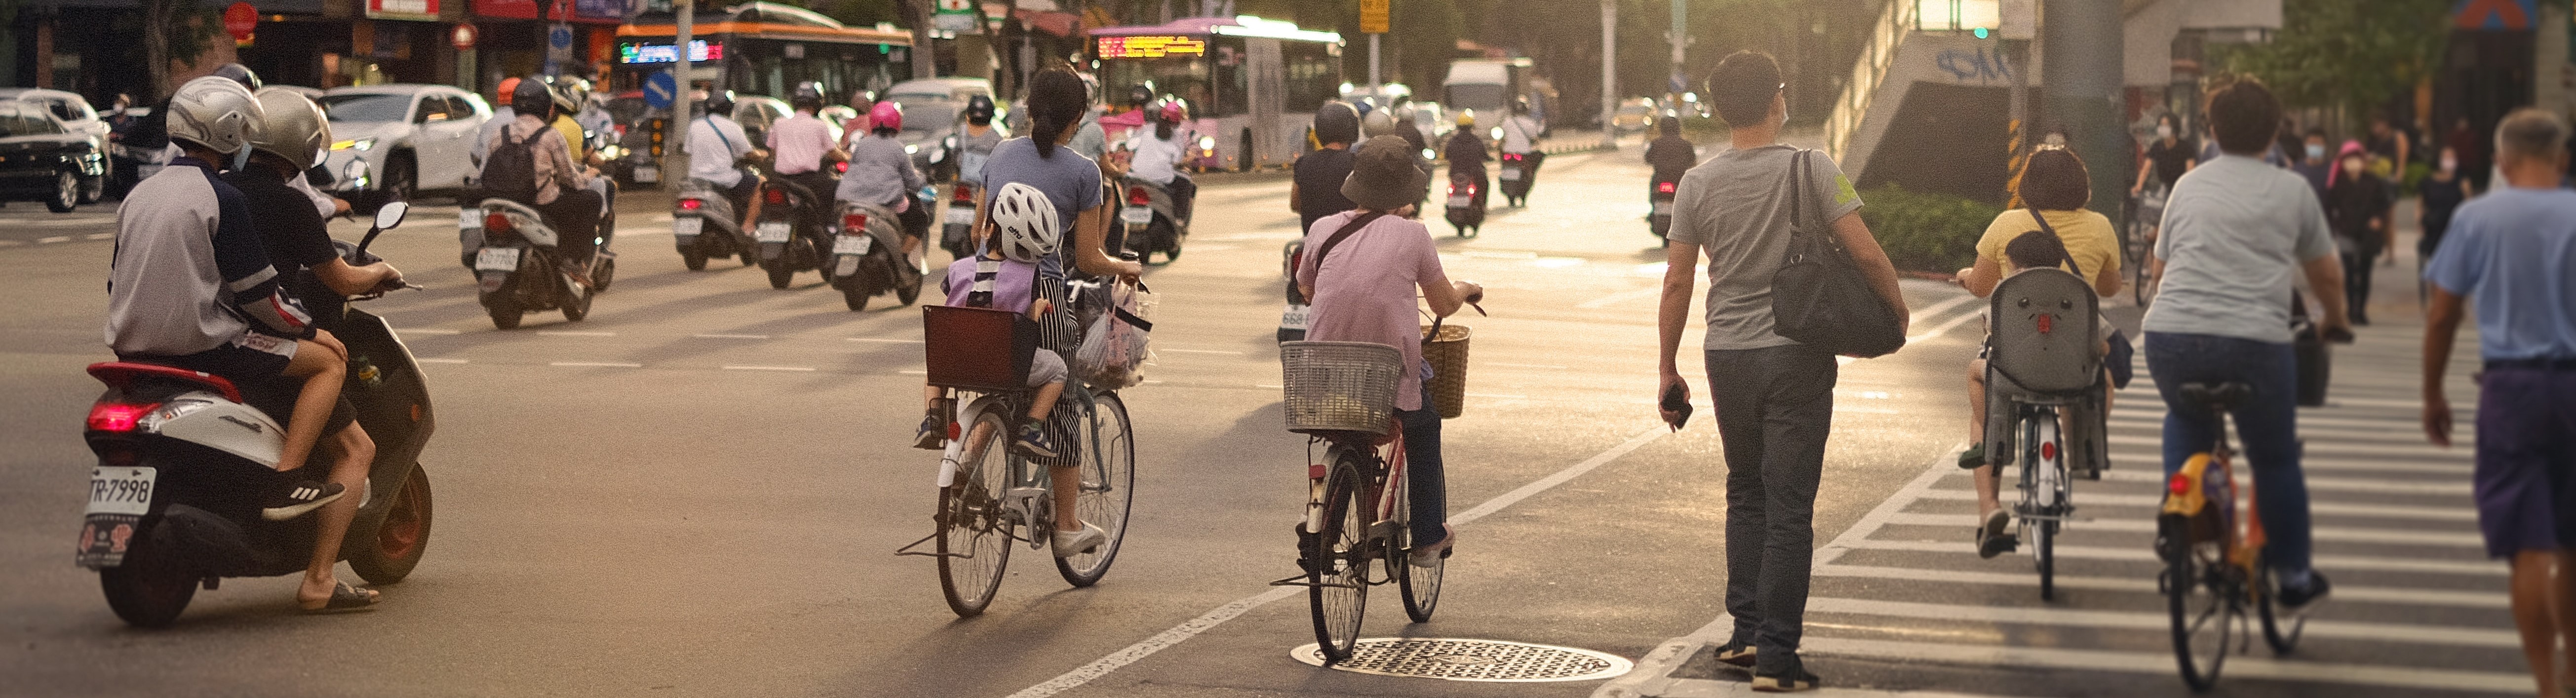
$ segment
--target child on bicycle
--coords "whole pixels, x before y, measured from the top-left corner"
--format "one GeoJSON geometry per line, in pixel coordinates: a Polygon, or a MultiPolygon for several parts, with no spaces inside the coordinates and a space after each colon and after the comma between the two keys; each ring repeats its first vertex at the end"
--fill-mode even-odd
{"type": "MultiPolygon", "coordinates": [[[[1984,456],[1984,443],[1971,448],[1978,455],[1973,463],[1963,454],[1960,465],[1972,468],[1979,504],[1979,525],[1975,532],[1979,555],[1984,558],[1992,558],[2017,546],[2019,540],[2011,533],[2009,516],[2000,502],[2000,473],[1984,456]]],[[[2069,256],[2061,237],[2035,229],[2015,237],[2003,250],[2018,275],[2032,270],[2055,268],[2069,256]]],[[[1972,429],[1982,441],[1986,424],[1988,404],[1985,400],[1987,358],[1981,357],[1970,362],[1969,371],[1976,406],[1972,429]]],[[[2096,357],[2108,354],[2110,335],[2117,330],[2106,317],[2100,317],[2096,310],[2096,357]]],[[[2109,410],[2110,391],[2104,390],[2103,410],[2109,410]]],[[[2106,366],[2103,378],[2105,387],[2109,382],[2109,370],[2106,366]]],[[[2078,463],[2074,470],[2087,470],[2091,465],[2078,463]]]]}
{"type": "MultiPolygon", "coordinates": [[[[953,262],[944,280],[949,306],[988,308],[1021,312],[1037,320],[1052,310],[1051,302],[1036,298],[1037,261],[1055,252],[1059,231],[1055,209],[1044,194],[1024,184],[1007,184],[994,199],[992,218],[997,233],[988,237],[979,254],[953,262]]],[[[1028,373],[1028,387],[1036,389],[1026,419],[1012,445],[1020,452],[1036,457],[1057,458],[1060,453],[1043,427],[1062,392],[1069,372],[1061,356],[1043,349],[1033,354],[1028,373]]],[[[925,386],[926,415],[915,437],[916,448],[940,450],[950,418],[945,389],[935,386],[925,386]]]]}

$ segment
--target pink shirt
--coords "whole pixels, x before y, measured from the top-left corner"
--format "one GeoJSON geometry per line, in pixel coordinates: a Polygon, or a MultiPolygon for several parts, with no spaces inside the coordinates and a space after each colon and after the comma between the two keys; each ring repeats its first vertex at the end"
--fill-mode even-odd
{"type": "Polygon", "coordinates": [[[823,155],[833,150],[837,145],[828,124],[808,113],[799,112],[770,125],[767,135],[767,144],[772,151],[776,170],[779,174],[799,174],[820,170],[823,155]]]}
{"type": "MultiPolygon", "coordinates": [[[[1417,309],[1417,293],[1421,285],[1445,286],[1449,284],[1428,229],[1421,222],[1387,215],[1351,235],[1322,260],[1309,256],[1298,268],[1298,283],[1314,287],[1306,339],[1314,341],[1345,341],[1384,344],[1400,349],[1406,366],[1423,367],[1420,349],[1424,320],[1417,309]]],[[[1363,211],[1353,210],[1320,218],[1306,236],[1304,249],[1311,255],[1321,250],[1325,241],[1363,211]]],[[[1400,381],[1396,407],[1407,411],[1423,409],[1419,373],[1400,381]]]]}

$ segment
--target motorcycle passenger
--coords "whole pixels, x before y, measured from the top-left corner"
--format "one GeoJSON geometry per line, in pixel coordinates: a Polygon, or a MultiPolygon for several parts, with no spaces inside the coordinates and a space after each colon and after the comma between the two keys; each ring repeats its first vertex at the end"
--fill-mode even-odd
{"type": "Polygon", "coordinates": [[[1521,156],[1523,164],[1524,192],[1516,204],[1525,205],[1528,188],[1534,187],[1536,175],[1545,157],[1544,153],[1538,151],[1537,140],[1544,129],[1543,125],[1530,114],[1531,107],[1527,97],[1515,99],[1510,109],[1510,113],[1501,125],[1503,130],[1502,153],[1521,156]]]}
{"type": "Polygon", "coordinates": [[[966,125],[958,140],[958,176],[963,182],[980,187],[984,185],[984,167],[994,151],[1009,135],[994,122],[995,104],[989,96],[977,94],[970,97],[965,110],[966,125]]]}
{"type": "Polygon", "coordinates": [[[853,141],[848,155],[849,169],[843,174],[833,195],[835,201],[883,206],[897,213],[902,225],[904,261],[908,265],[927,232],[930,220],[927,207],[916,200],[915,192],[927,186],[927,181],[917,169],[898,136],[902,128],[901,106],[893,101],[881,101],[872,106],[869,116],[871,131],[868,136],[853,141]]]}
{"type": "Polygon", "coordinates": [[[1355,205],[1343,192],[1342,184],[1348,179],[1353,167],[1352,145],[1359,137],[1360,116],[1349,102],[1328,101],[1316,111],[1311,134],[1321,147],[1291,163],[1292,177],[1289,200],[1291,210],[1301,216],[1301,229],[1311,229],[1317,220],[1352,209],[1355,205]]]}
{"type": "Polygon", "coordinates": [[[1453,180],[1464,178],[1479,184],[1474,191],[1474,208],[1481,209],[1485,207],[1488,194],[1486,164],[1491,158],[1486,141],[1475,133],[1476,120],[1473,110],[1462,110],[1457,119],[1457,127],[1444,146],[1443,154],[1450,164],[1450,175],[1453,180]]]}
{"type": "Polygon", "coordinates": [[[1134,153],[1129,176],[1164,187],[1171,197],[1177,226],[1186,228],[1192,212],[1196,188],[1194,181],[1176,168],[1188,159],[1189,134],[1179,128],[1186,120],[1186,109],[1179,101],[1166,101],[1158,108],[1147,112],[1154,131],[1150,135],[1141,128],[1130,136],[1125,146],[1134,153]]]}
{"type": "MultiPolygon", "coordinates": [[[[825,163],[845,161],[849,157],[838,145],[829,124],[814,115],[824,105],[820,89],[809,83],[798,86],[791,100],[795,113],[771,124],[767,129],[766,144],[773,155],[773,171],[782,179],[806,188],[815,198],[827,196],[836,188],[833,173],[825,163]]],[[[810,211],[804,211],[807,216],[825,215],[810,211]]]]}
{"type": "Polygon", "coordinates": [[[603,204],[601,195],[589,188],[598,171],[576,164],[563,134],[549,126],[555,115],[553,97],[547,85],[538,79],[523,79],[517,86],[512,99],[517,111],[514,119],[485,143],[488,155],[480,178],[487,196],[509,199],[533,207],[557,231],[557,252],[567,273],[585,287],[592,285],[586,273],[595,245],[603,204]],[[525,166],[533,182],[494,182],[495,164],[505,158],[528,158],[524,163],[513,163],[512,168],[525,166]]]}
{"type": "Polygon", "coordinates": [[[759,152],[749,141],[741,126],[730,117],[734,104],[730,90],[711,94],[705,101],[705,114],[691,125],[685,148],[690,158],[689,176],[723,188],[725,197],[741,215],[740,230],[750,230],[760,214],[763,201],[757,194],[763,180],[757,170],[740,164],[745,159],[759,152]]]}
{"type": "MultiPolygon", "coordinates": [[[[982,307],[1022,313],[1041,321],[1052,309],[1050,301],[1035,296],[1039,262],[1055,253],[1062,231],[1055,206],[1036,188],[1013,182],[996,194],[991,212],[996,235],[979,254],[952,262],[943,281],[950,307],[982,307]],[[996,276],[988,281],[977,278],[989,270],[996,276]]],[[[1035,390],[1026,418],[1012,444],[1017,451],[1037,457],[1056,458],[1059,452],[1044,427],[1065,386],[1069,371],[1061,355],[1050,351],[1033,352],[1026,385],[1035,390]]],[[[945,403],[945,389],[926,387],[927,414],[913,442],[917,448],[939,449],[952,410],[945,403]]],[[[1070,508],[1059,507],[1057,529],[1082,531],[1064,545],[1090,547],[1081,543],[1101,529],[1080,523],[1070,508]]]]}
{"type": "MultiPolygon", "coordinates": [[[[245,153],[264,112],[253,92],[234,80],[206,76],[181,85],[164,107],[185,115],[168,121],[169,137],[184,154],[134,188],[121,211],[111,268],[105,340],[120,360],[174,366],[229,379],[253,407],[288,420],[277,468],[291,472],[307,462],[340,395],[347,350],[332,336],[313,327],[302,306],[282,287],[280,273],[271,265],[250,198],[216,176],[217,164],[245,153]]],[[[306,480],[261,503],[263,519],[287,520],[339,500],[347,486],[306,480]]],[[[313,566],[296,595],[305,607],[372,600],[372,593],[354,590],[333,580],[328,563],[313,566]]],[[[310,211],[300,203],[289,211],[310,211]]]]}
{"type": "MultiPolygon", "coordinates": [[[[303,179],[303,173],[331,141],[324,112],[311,100],[291,90],[271,87],[256,92],[264,114],[251,131],[248,146],[253,150],[247,167],[227,173],[223,179],[238,189],[256,213],[266,252],[287,291],[304,304],[319,331],[337,331],[348,296],[366,293],[399,281],[402,275],[384,261],[354,267],[341,257],[327,231],[325,218],[300,206],[306,197],[289,184],[303,179]]],[[[333,457],[328,480],[350,492],[363,488],[376,452],[375,444],[355,419],[355,407],[345,396],[338,396],[323,431],[331,440],[323,444],[333,457]]],[[[354,518],[358,502],[344,498],[319,510],[315,549],[307,568],[307,589],[336,589],[331,570],[348,526],[354,518]]],[[[343,608],[358,600],[337,601],[343,608]]]]}
{"type": "Polygon", "coordinates": [[[489,156],[489,146],[501,130],[516,121],[513,99],[521,79],[517,77],[506,77],[497,86],[492,116],[479,127],[473,147],[473,162],[478,170],[489,156]]]}
{"type": "Polygon", "coordinates": [[[1676,117],[1669,117],[1661,120],[1659,127],[1662,134],[1650,143],[1644,152],[1644,159],[1653,169],[1652,182],[1678,182],[1685,173],[1698,162],[1695,144],[1680,134],[1680,120],[1676,117]]]}
{"type": "MultiPolygon", "coordinates": [[[[1428,172],[1419,165],[1418,153],[1399,137],[1382,135],[1359,148],[1347,179],[1337,188],[1356,208],[1321,218],[1306,229],[1305,248],[1316,254],[1296,269],[1299,291],[1312,300],[1307,340],[1367,342],[1395,347],[1403,354],[1407,374],[1428,379],[1429,370],[1421,355],[1421,333],[1415,300],[1417,290],[1436,316],[1446,317],[1483,292],[1476,283],[1449,281],[1425,224],[1391,214],[1420,199],[1428,187],[1428,172]],[[1359,226],[1336,246],[1326,250],[1327,241],[1353,225],[1359,226]]],[[[1399,379],[1395,413],[1403,426],[1410,496],[1410,564],[1428,568],[1447,556],[1456,536],[1446,525],[1440,416],[1422,379],[1399,379]]]]}
{"type": "MultiPolygon", "coordinates": [[[[567,82],[552,85],[550,91],[554,108],[554,115],[549,125],[564,136],[574,156],[573,162],[595,169],[601,162],[584,122],[576,118],[587,93],[587,81],[574,79],[567,82]]],[[[593,176],[584,187],[600,196],[602,202],[602,216],[605,221],[615,205],[616,191],[611,178],[604,176],[593,176]]]]}

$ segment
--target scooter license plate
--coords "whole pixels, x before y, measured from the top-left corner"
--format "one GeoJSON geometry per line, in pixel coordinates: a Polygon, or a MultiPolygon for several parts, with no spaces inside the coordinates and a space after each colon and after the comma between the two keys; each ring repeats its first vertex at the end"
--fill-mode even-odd
{"type": "Polygon", "coordinates": [[[1470,195],[1454,195],[1447,198],[1447,207],[1452,208],[1472,208],[1474,204],[1474,198],[1470,195]]]}
{"type": "Polygon", "coordinates": [[[91,515],[116,514],[140,516],[148,511],[153,488],[157,480],[157,469],[150,467],[114,467],[102,466],[93,468],[90,486],[90,495],[86,513],[91,515]]]}
{"type": "Polygon", "coordinates": [[[835,241],[833,252],[838,255],[863,255],[872,250],[873,238],[867,235],[842,235],[835,241]]]}
{"type": "Polygon", "coordinates": [[[951,225],[964,225],[971,226],[975,219],[975,209],[971,206],[958,205],[952,204],[945,213],[944,223],[951,225]]]}
{"type": "Polygon", "coordinates": [[[674,217],[673,226],[674,234],[678,236],[695,236],[702,233],[705,223],[704,219],[696,216],[674,217]]]}
{"type": "Polygon", "coordinates": [[[792,224],[787,222],[762,222],[755,227],[755,238],[757,242],[768,243],[783,243],[788,241],[792,234],[792,224]]]}
{"type": "Polygon", "coordinates": [[[1280,324],[1281,329],[1308,330],[1308,319],[1310,306],[1301,304],[1287,304],[1283,312],[1280,324]]]}
{"type": "Polygon", "coordinates": [[[1152,222],[1154,214],[1152,208],[1131,206],[1123,209],[1121,213],[1121,222],[1132,225],[1146,225],[1152,222]]]}
{"type": "Polygon", "coordinates": [[[1522,179],[1522,173],[1519,169],[1506,167],[1500,170],[1499,175],[1499,179],[1503,181],[1518,181],[1522,179]]]}
{"type": "Polygon", "coordinates": [[[638,167],[633,170],[632,178],[636,183],[646,184],[657,183],[659,179],[659,172],[657,168],[651,167],[638,167]]]}
{"type": "Polygon", "coordinates": [[[510,247],[487,247],[477,251],[475,268],[479,271],[515,271],[519,268],[521,249],[510,247]]]}
{"type": "Polygon", "coordinates": [[[474,209],[466,209],[461,211],[458,217],[458,227],[460,231],[469,230],[481,230],[484,222],[483,217],[479,211],[474,209]]]}
{"type": "Polygon", "coordinates": [[[1660,200],[1653,203],[1653,215],[1664,216],[1670,216],[1673,212],[1673,202],[1668,200],[1660,200]]]}

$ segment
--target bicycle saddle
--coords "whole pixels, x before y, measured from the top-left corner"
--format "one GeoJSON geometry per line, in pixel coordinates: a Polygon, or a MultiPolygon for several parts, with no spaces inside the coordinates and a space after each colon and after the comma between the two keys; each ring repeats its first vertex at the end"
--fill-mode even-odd
{"type": "Polygon", "coordinates": [[[2252,396],[2253,390],[2249,385],[2237,382],[2224,382],[2220,383],[2186,383],[2180,386],[2179,391],[2183,398],[2189,402],[2207,405],[2217,410],[2226,410],[2242,403],[2252,396]]]}

